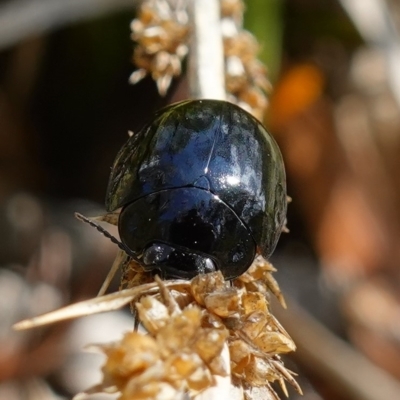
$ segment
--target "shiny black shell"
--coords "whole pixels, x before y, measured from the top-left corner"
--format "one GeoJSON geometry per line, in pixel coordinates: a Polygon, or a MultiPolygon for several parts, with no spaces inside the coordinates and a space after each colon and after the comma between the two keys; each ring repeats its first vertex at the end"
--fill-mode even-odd
{"type": "MultiPolygon", "coordinates": [[[[174,104],[157,112],[153,120],[127,141],[118,154],[113,166],[107,190],[106,205],[108,212],[122,207],[119,225],[121,240],[139,259],[145,246],[154,240],[180,246],[184,252],[209,256],[226,278],[231,279],[245,272],[257,253],[268,258],[274,250],[285,221],[287,204],[285,171],[281,153],[275,141],[259,121],[239,107],[228,102],[213,100],[192,100],[174,104]],[[201,246],[197,244],[197,239],[208,237],[201,246]],[[203,232],[193,218],[203,223],[203,232]]],[[[191,277],[201,272],[189,264],[185,267],[178,266],[173,273],[166,272],[165,277],[191,277]]]]}

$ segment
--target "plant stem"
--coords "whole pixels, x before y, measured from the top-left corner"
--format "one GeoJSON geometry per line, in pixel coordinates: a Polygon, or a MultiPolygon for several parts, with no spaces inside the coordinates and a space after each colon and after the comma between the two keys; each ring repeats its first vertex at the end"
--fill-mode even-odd
{"type": "Polygon", "coordinates": [[[224,74],[224,67],[223,44],[220,23],[220,4],[219,0],[189,0],[189,9],[190,25],[192,30],[189,54],[189,76],[190,98],[204,98],[224,100],[226,98],[224,74]]]}

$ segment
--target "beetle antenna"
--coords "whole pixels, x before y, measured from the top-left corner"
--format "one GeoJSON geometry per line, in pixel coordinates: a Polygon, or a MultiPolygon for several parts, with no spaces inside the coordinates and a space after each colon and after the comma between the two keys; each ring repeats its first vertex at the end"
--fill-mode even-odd
{"type": "Polygon", "coordinates": [[[101,233],[113,243],[115,244],[122,250],[126,253],[135,261],[139,263],[139,261],[137,257],[131,252],[131,250],[115,237],[112,235],[105,229],[97,223],[81,214],[76,212],[75,217],[79,220],[88,224],[93,227],[101,233]]]}

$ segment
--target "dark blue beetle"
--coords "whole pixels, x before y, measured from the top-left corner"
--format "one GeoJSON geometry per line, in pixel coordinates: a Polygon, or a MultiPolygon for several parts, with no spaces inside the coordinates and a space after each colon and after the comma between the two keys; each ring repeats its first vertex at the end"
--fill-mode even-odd
{"type": "Polygon", "coordinates": [[[130,255],[140,262],[145,269],[159,273],[165,278],[191,278],[201,273],[220,270],[226,279],[233,279],[246,271],[258,253],[268,258],[275,248],[285,220],[287,206],[285,172],[281,153],[275,141],[259,121],[239,107],[228,102],[212,100],[182,101],[156,112],[154,119],[139,132],[133,135],[121,149],[114,163],[107,190],[106,205],[109,212],[122,207],[118,225],[121,240],[130,255]]]}

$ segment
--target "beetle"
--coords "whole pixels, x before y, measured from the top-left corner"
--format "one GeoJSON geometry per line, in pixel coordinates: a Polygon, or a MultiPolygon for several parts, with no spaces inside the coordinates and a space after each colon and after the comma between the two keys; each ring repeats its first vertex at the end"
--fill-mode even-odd
{"type": "Polygon", "coordinates": [[[189,100],[173,104],[157,112],[153,119],[123,145],[114,162],[108,184],[106,199],[106,211],[113,212],[121,208],[118,223],[120,239],[126,252],[143,266],[144,270],[159,273],[164,279],[177,278],[189,279],[199,274],[220,270],[226,280],[234,279],[246,271],[258,254],[268,259],[275,248],[285,222],[287,205],[285,169],[281,153],[275,140],[258,120],[241,108],[229,102],[214,100],[189,100]]]}

